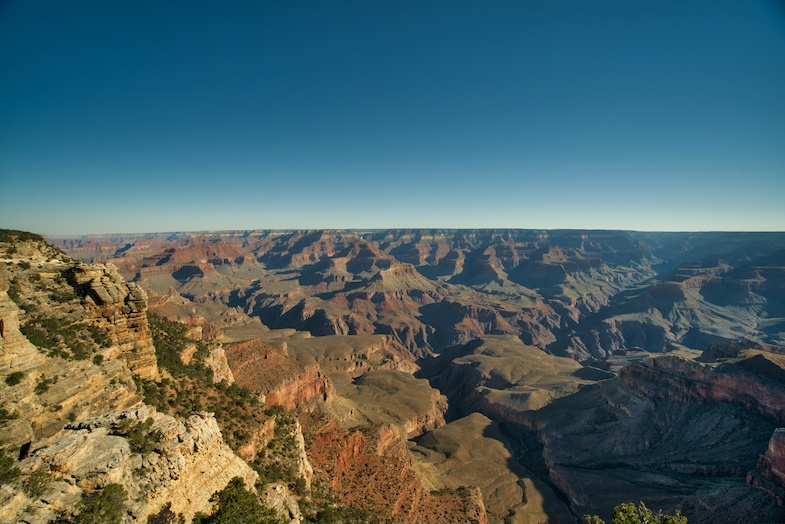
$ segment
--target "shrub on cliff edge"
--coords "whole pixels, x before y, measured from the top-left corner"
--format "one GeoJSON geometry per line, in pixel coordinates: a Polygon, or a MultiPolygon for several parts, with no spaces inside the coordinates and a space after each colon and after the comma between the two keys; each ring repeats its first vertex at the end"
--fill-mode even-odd
{"type": "Polygon", "coordinates": [[[193,524],[233,524],[237,523],[254,524],[275,523],[280,521],[275,511],[262,505],[254,493],[247,490],[243,479],[235,476],[224,489],[213,494],[210,500],[216,505],[215,511],[209,516],[198,512],[193,519],[193,524]]]}

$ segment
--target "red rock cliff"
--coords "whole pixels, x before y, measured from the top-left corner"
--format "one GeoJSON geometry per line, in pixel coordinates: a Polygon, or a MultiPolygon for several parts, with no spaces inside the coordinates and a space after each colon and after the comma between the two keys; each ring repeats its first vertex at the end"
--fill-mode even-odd
{"type": "Polygon", "coordinates": [[[228,363],[237,384],[265,397],[265,402],[269,405],[280,405],[287,410],[301,409],[316,398],[326,402],[334,393],[334,388],[331,381],[324,375],[318,365],[306,365],[282,355],[271,346],[259,340],[251,340],[225,346],[225,352],[228,363]]]}

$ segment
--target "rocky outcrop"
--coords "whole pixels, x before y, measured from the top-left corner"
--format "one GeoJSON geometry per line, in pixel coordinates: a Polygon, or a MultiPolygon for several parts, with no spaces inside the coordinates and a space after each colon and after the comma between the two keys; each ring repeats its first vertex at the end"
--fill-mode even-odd
{"type": "Polygon", "coordinates": [[[230,480],[237,476],[242,477],[248,486],[253,486],[258,476],[248,465],[232,452],[223,440],[214,418],[207,413],[192,416],[181,422],[170,419],[166,421],[169,430],[160,429],[164,442],[168,442],[171,447],[164,449],[160,457],[149,459],[141,467],[151,469],[150,482],[152,490],[156,495],[150,498],[148,514],[155,512],[168,502],[172,502],[172,511],[181,512],[188,518],[198,511],[209,511],[209,497],[216,491],[223,489],[230,480]]]}
{"type": "Polygon", "coordinates": [[[132,373],[142,378],[155,379],[159,376],[153,343],[146,316],[147,306],[147,298],[144,290],[133,283],[126,283],[113,265],[79,264],[66,272],[66,277],[82,300],[88,318],[100,327],[105,329],[116,344],[117,356],[126,360],[132,373]]]}
{"type": "Polygon", "coordinates": [[[743,360],[714,368],[676,356],[666,356],[649,359],[623,368],[619,373],[619,378],[628,386],[645,394],[686,402],[698,402],[721,401],[740,406],[748,411],[767,418],[778,424],[785,424],[785,380],[785,358],[779,355],[761,353],[743,360]]]}
{"type": "Polygon", "coordinates": [[[272,346],[257,339],[226,345],[225,352],[228,364],[238,385],[249,389],[262,397],[267,404],[283,406],[287,410],[301,409],[311,402],[317,400],[326,401],[335,393],[331,382],[322,372],[318,364],[307,365],[289,358],[278,351],[272,346]]]}
{"type": "Polygon", "coordinates": [[[635,494],[645,500],[655,500],[666,511],[680,509],[693,522],[725,521],[730,522],[771,522],[780,520],[785,514],[768,492],[750,487],[767,485],[767,491],[774,493],[778,484],[761,474],[748,474],[757,467],[774,479],[779,441],[770,442],[771,433],[781,424],[782,386],[774,360],[780,355],[758,354],[736,361],[710,366],[672,355],[648,359],[622,368],[617,379],[609,379],[581,389],[573,395],[558,400],[533,414],[548,480],[568,497],[574,513],[595,513],[608,516],[616,503],[635,494]],[[769,444],[766,460],[757,460],[769,444]]]}
{"type": "Polygon", "coordinates": [[[269,332],[269,344],[276,344],[285,349],[291,357],[306,364],[318,364],[327,375],[347,374],[355,378],[370,371],[387,370],[395,370],[412,374],[418,367],[412,354],[388,335],[344,336],[340,335],[320,337],[312,337],[307,333],[281,330],[269,332]]]}
{"type": "Polygon", "coordinates": [[[780,505],[785,505],[785,428],[778,428],[772,435],[767,449],[761,457],[755,470],[748,475],[748,482],[752,485],[758,487],[767,491],[774,495],[780,505]]]}
{"type": "Polygon", "coordinates": [[[292,410],[301,409],[313,400],[327,401],[334,393],[334,389],[329,379],[323,374],[318,366],[307,366],[300,374],[282,381],[271,389],[265,396],[266,403],[270,405],[279,405],[290,411],[292,410]]]}
{"type": "Polygon", "coordinates": [[[487,518],[480,494],[477,489],[468,489],[463,492],[443,493],[432,493],[426,489],[414,471],[407,447],[398,430],[391,426],[379,426],[349,433],[342,429],[334,422],[330,422],[317,430],[312,450],[314,465],[329,474],[335,496],[344,504],[362,509],[368,509],[406,523],[423,522],[448,523],[487,523],[487,518]]]}
{"type": "Polygon", "coordinates": [[[223,346],[219,344],[214,344],[211,348],[209,353],[205,359],[204,364],[212,370],[214,375],[214,379],[216,382],[225,381],[229,385],[234,383],[234,377],[228,363],[223,346]]]}
{"type": "Polygon", "coordinates": [[[306,486],[306,490],[310,491],[312,482],[314,477],[314,470],[306,450],[305,440],[300,422],[296,420],[296,422],[293,434],[295,440],[296,450],[296,458],[295,462],[296,466],[296,476],[305,480],[306,486]]]}
{"type": "Polygon", "coordinates": [[[274,437],[274,432],[276,425],[275,418],[271,417],[262,424],[255,427],[253,432],[247,442],[241,446],[237,451],[238,455],[248,462],[253,462],[267,447],[274,437]]]}
{"type": "Polygon", "coordinates": [[[0,319],[4,331],[0,339],[0,375],[3,381],[0,391],[0,403],[12,415],[12,419],[0,421],[0,445],[17,450],[33,441],[50,436],[60,430],[69,418],[94,415],[107,410],[132,406],[142,399],[137,395],[133,378],[120,360],[109,360],[99,364],[85,360],[68,360],[57,357],[48,357],[19,331],[18,308],[9,298],[5,291],[0,291],[0,319]],[[14,383],[9,379],[13,375],[18,376],[18,382],[14,383]]]}
{"type": "Polygon", "coordinates": [[[273,483],[265,486],[261,494],[262,502],[269,508],[274,510],[280,519],[291,524],[301,524],[303,517],[296,499],[290,494],[286,485],[279,483],[273,483]]]}
{"type": "Polygon", "coordinates": [[[601,378],[607,378],[607,374],[595,377],[583,374],[581,365],[571,359],[550,355],[535,347],[523,344],[517,337],[508,336],[487,336],[464,345],[450,348],[439,357],[423,364],[422,371],[417,374],[426,377],[448,397],[450,406],[448,418],[461,417],[473,412],[480,412],[493,419],[528,426],[532,425],[531,413],[545,406],[556,399],[570,394],[580,387],[601,378]]]}
{"type": "Polygon", "coordinates": [[[172,512],[183,514],[188,521],[198,511],[209,512],[211,508],[210,497],[214,492],[223,489],[234,476],[245,479],[246,485],[253,486],[258,477],[224,442],[213,415],[204,413],[191,416],[182,421],[156,412],[148,406],[140,406],[132,409],[112,412],[73,423],[47,443],[37,442],[31,447],[30,456],[19,464],[23,472],[48,471],[54,480],[42,500],[36,501],[25,498],[7,506],[1,520],[49,521],[58,511],[73,512],[82,494],[116,483],[122,485],[128,495],[126,503],[130,516],[135,520],[143,520],[169,503],[172,512]]]}
{"type": "Polygon", "coordinates": [[[402,438],[414,438],[425,432],[445,425],[444,413],[447,409],[447,398],[423,379],[418,379],[407,373],[389,370],[377,370],[363,375],[339,388],[339,397],[328,406],[330,411],[345,427],[351,428],[363,425],[395,426],[402,438]]]}
{"type": "Polygon", "coordinates": [[[9,276],[4,265],[0,265],[0,342],[2,350],[0,354],[0,374],[7,375],[14,372],[22,373],[41,365],[44,361],[44,357],[27,339],[19,330],[19,308],[10,298],[7,293],[9,289],[9,276]]]}
{"type": "Polygon", "coordinates": [[[112,266],[81,264],[43,243],[23,242],[5,250],[11,255],[2,266],[0,278],[0,373],[6,381],[0,392],[0,402],[17,418],[5,420],[0,443],[16,449],[33,441],[51,436],[61,430],[68,420],[92,416],[106,411],[131,407],[142,400],[136,391],[135,378],[155,379],[159,377],[155,352],[146,316],[147,305],[145,291],[132,284],[126,284],[112,266]]]}

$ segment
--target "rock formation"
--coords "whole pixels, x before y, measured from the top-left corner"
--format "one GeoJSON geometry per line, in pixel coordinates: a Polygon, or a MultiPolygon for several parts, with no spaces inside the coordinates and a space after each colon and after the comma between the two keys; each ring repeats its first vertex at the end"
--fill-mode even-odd
{"type": "MultiPolygon", "coordinates": [[[[776,346],[784,344],[785,235],[761,233],[639,233],[614,231],[410,230],[406,231],[257,231],[70,240],[67,247],[82,256],[112,258],[141,288],[166,297],[160,311],[225,337],[226,361],[239,387],[246,387],[271,404],[302,410],[303,431],[288,430],[302,459],[296,474],[333,493],[337,506],[391,515],[402,521],[485,521],[486,509],[491,519],[568,521],[585,512],[609,518],[612,507],[621,502],[643,500],[652,508],[681,509],[692,522],[783,520],[783,445],[777,428],[783,425],[785,360],[776,346]],[[744,336],[752,341],[747,347],[727,351],[724,345],[744,336]]],[[[243,436],[241,454],[250,461],[269,456],[269,446],[281,440],[282,422],[272,415],[243,436]]],[[[132,298],[112,296],[113,278],[103,275],[78,286],[83,296],[133,312],[132,298]]],[[[100,366],[133,362],[127,346],[117,343],[100,366]]],[[[27,396],[36,382],[58,388],[47,379],[25,375],[16,387],[27,396]]],[[[37,325],[22,302],[21,322],[37,325]]],[[[94,323],[110,332],[118,322],[94,323]]],[[[216,353],[213,370],[221,372],[221,356],[216,353]]]]}
{"type": "MultiPolygon", "coordinates": [[[[251,487],[259,476],[226,445],[213,415],[200,412],[178,420],[141,403],[136,381],[154,381],[161,377],[146,315],[146,293],[133,284],[125,284],[111,266],[77,263],[38,240],[0,245],[6,256],[0,267],[0,389],[0,445],[18,457],[13,467],[20,472],[21,478],[0,488],[0,521],[44,522],[73,516],[85,496],[117,483],[127,496],[125,506],[128,518],[141,521],[165,507],[190,519],[196,511],[210,511],[210,496],[238,475],[251,487]]],[[[210,355],[217,368],[226,361],[221,350],[210,355]]]]}
{"type": "Polygon", "coordinates": [[[778,437],[770,437],[781,421],[781,367],[774,364],[781,356],[752,352],[745,357],[710,366],[675,356],[664,356],[635,363],[621,369],[618,379],[606,380],[554,402],[534,415],[535,425],[541,443],[549,482],[565,493],[575,511],[608,515],[615,504],[635,495],[667,510],[681,509],[694,522],[715,521],[719,518],[726,522],[775,521],[785,516],[782,509],[768,493],[750,486],[767,484],[768,491],[776,492],[781,481],[777,475],[778,437]]]}
{"type": "Polygon", "coordinates": [[[291,524],[300,524],[303,519],[298,503],[289,492],[287,487],[280,483],[273,483],[266,486],[262,494],[262,500],[265,505],[275,511],[280,519],[291,524]]]}
{"type": "MultiPolygon", "coordinates": [[[[98,306],[93,298],[80,300],[68,283],[55,278],[74,269],[61,255],[37,246],[24,246],[11,261],[11,273],[1,266],[4,277],[0,277],[0,321],[3,327],[0,339],[0,370],[6,381],[0,392],[0,400],[16,418],[5,422],[0,442],[16,449],[57,432],[68,418],[94,415],[107,410],[132,406],[140,401],[134,382],[134,376],[157,377],[158,371],[145,313],[144,292],[137,288],[96,280],[96,295],[114,293],[115,298],[98,306]],[[54,317],[57,321],[44,324],[49,330],[37,327],[31,333],[50,346],[49,355],[31,343],[20,330],[20,312],[30,324],[34,313],[37,318],[54,317]],[[91,360],[74,357],[71,351],[89,343],[97,357],[91,360]],[[103,344],[99,344],[90,338],[93,333],[106,333],[103,344]],[[9,290],[26,309],[22,311],[9,296],[9,290]],[[52,298],[64,296],[68,302],[60,303],[52,298]],[[32,284],[41,291],[31,292],[27,286],[32,284]],[[25,292],[32,300],[18,298],[25,292]],[[9,276],[14,276],[11,288],[9,276]],[[19,378],[15,381],[10,380],[12,375],[19,378]],[[69,335],[68,341],[60,333],[69,335]],[[90,332],[85,326],[94,327],[90,332]]],[[[101,275],[117,275],[109,269],[93,269],[101,275]]]]}
{"type": "Polygon", "coordinates": [[[249,341],[231,344],[226,347],[226,357],[237,384],[261,396],[267,404],[283,406],[287,410],[301,409],[314,399],[328,400],[333,393],[333,385],[323,374],[318,365],[307,365],[282,355],[271,346],[257,339],[249,341]]]}
{"type": "Polygon", "coordinates": [[[72,513],[83,492],[99,489],[113,483],[120,484],[128,495],[128,511],[133,520],[143,520],[169,503],[173,513],[182,513],[188,520],[198,511],[210,511],[210,495],[224,487],[235,475],[243,478],[251,487],[259,476],[233,453],[224,442],[214,418],[208,414],[194,415],[183,421],[158,413],[145,405],[130,409],[110,412],[70,424],[52,440],[34,444],[28,457],[19,463],[22,471],[49,471],[53,479],[42,504],[19,493],[0,518],[5,521],[16,519],[39,521],[49,521],[59,512],[72,513]],[[125,433],[146,422],[145,432],[132,439],[125,433]]]}
{"type": "Polygon", "coordinates": [[[152,340],[146,318],[147,298],[143,289],[133,283],[126,283],[112,265],[90,265],[80,264],[65,272],[66,278],[82,301],[87,317],[94,321],[95,325],[106,329],[109,335],[117,344],[118,356],[127,361],[129,369],[140,378],[154,379],[158,378],[157,364],[152,340]]]}
{"type": "Polygon", "coordinates": [[[377,512],[387,518],[391,517],[406,523],[423,522],[446,523],[450,522],[471,523],[488,523],[481,496],[476,488],[469,488],[462,492],[432,493],[426,489],[416,474],[405,443],[397,429],[391,426],[378,426],[350,433],[343,430],[334,422],[328,422],[317,430],[312,455],[315,466],[329,474],[333,491],[340,500],[352,506],[377,512]]]}

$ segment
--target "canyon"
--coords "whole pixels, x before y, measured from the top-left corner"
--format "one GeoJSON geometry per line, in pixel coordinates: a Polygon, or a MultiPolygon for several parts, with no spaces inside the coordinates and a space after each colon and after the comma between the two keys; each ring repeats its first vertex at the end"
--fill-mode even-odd
{"type": "Polygon", "coordinates": [[[81,261],[111,261],[127,279],[141,285],[155,301],[160,296],[181,298],[179,317],[210,325],[210,329],[261,321],[267,328],[304,330],[315,336],[388,334],[418,359],[438,353],[445,348],[483,336],[509,334],[550,353],[580,360],[606,357],[623,348],[637,348],[659,353],[679,345],[702,350],[710,343],[745,338],[771,343],[785,343],[784,300],[785,235],[776,233],[645,233],[618,231],[456,230],[312,231],[261,231],[86,237],[50,240],[81,261]]]}
{"type": "Polygon", "coordinates": [[[692,522],[772,522],[785,520],[785,347],[785,233],[649,233],[612,231],[459,230],[382,230],[378,231],[244,231],[96,236],[23,240],[17,235],[0,244],[0,273],[2,445],[14,458],[24,484],[41,470],[54,478],[42,500],[8,484],[0,492],[2,518],[46,521],[73,510],[80,498],[116,482],[136,497],[125,513],[128,519],[144,521],[166,508],[188,520],[211,509],[209,498],[239,476],[286,521],[495,522],[579,522],[586,512],[608,519],[615,504],[643,500],[651,508],[682,512],[692,522]],[[136,427],[157,439],[150,449],[135,449],[136,427]],[[142,484],[153,487],[150,495],[138,503],[142,484]],[[100,450],[86,460],[78,448],[100,450]]]}

